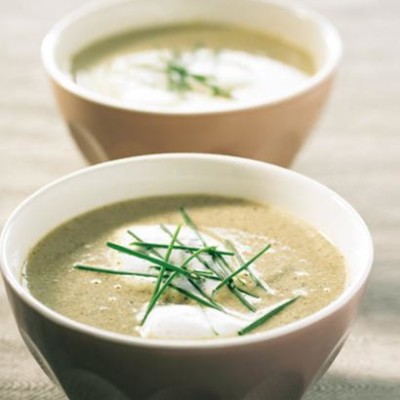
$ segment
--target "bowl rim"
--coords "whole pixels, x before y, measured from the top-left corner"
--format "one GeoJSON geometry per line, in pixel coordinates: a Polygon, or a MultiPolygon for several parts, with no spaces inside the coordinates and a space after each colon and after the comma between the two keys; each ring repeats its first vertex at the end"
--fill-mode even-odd
{"type": "Polygon", "coordinates": [[[37,312],[57,325],[110,342],[143,348],[180,350],[189,349],[222,349],[245,346],[273,340],[298,332],[311,326],[328,317],[347,305],[367,282],[372,266],[374,252],[372,239],[367,226],[357,211],[338,194],[319,182],[297,172],[264,162],[231,156],[196,153],[169,153],[132,157],[111,161],[81,169],[58,179],[46,185],[29,196],[17,207],[7,220],[3,228],[0,238],[0,270],[5,280],[18,297],[37,312]],[[118,165],[137,163],[150,160],[172,160],[193,160],[212,161],[237,164],[260,169],[268,169],[271,173],[289,176],[322,190],[326,196],[330,196],[342,207],[351,213],[361,228],[367,246],[364,250],[367,254],[367,261],[362,275],[355,284],[349,286],[332,302],[320,310],[304,318],[270,330],[243,336],[221,338],[215,339],[182,340],[176,339],[147,339],[108,331],[78,322],[54,311],[43,304],[33,296],[13,274],[9,265],[5,247],[7,240],[8,233],[12,228],[14,220],[29,207],[30,202],[38,198],[44,193],[54,189],[68,181],[74,180],[76,177],[118,165]]]}
{"type": "Polygon", "coordinates": [[[60,68],[54,57],[55,51],[59,38],[70,25],[76,21],[84,18],[92,13],[100,11],[104,12],[111,7],[117,7],[130,2],[157,1],[161,0],[92,0],[91,2],[78,8],[65,16],[55,23],[42,40],[41,49],[41,57],[44,68],[51,79],[62,88],[73,95],[92,103],[123,111],[127,111],[145,115],[174,116],[187,117],[201,115],[221,115],[267,107],[271,107],[294,100],[307,94],[334,75],[342,57],[342,43],[339,33],[331,22],[321,14],[317,12],[287,0],[236,0],[246,2],[251,1],[282,8],[290,12],[299,18],[308,18],[313,21],[319,26],[322,36],[326,37],[329,42],[328,51],[328,59],[317,71],[294,90],[286,94],[270,100],[260,100],[222,109],[209,109],[196,111],[172,110],[160,110],[137,106],[132,106],[83,87],[74,82],[69,75],[60,68]]]}

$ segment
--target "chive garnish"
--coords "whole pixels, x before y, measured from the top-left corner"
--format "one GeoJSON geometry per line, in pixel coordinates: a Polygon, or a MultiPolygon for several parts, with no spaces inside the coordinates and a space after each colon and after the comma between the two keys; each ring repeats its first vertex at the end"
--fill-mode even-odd
{"type": "MultiPolygon", "coordinates": [[[[131,230],[127,230],[128,234],[132,236],[135,240],[141,243],[145,242],[136,234],[131,230]]],[[[163,258],[161,254],[156,250],[153,248],[147,248],[144,250],[147,250],[152,254],[157,257],[162,258],[163,258]]],[[[173,236],[172,234],[171,238],[173,236]]]]}
{"type": "MultiPolygon", "coordinates": [[[[233,282],[227,286],[232,294],[248,309],[253,312],[257,309],[249,302],[246,299],[241,293],[244,289],[239,289],[235,287],[233,282]]],[[[190,225],[191,229],[197,231],[197,235],[203,244],[207,245],[207,244],[202,237],[196,226],[188,214],[182,206],[179,212],[183,212],[185,216],[184,218],[190,225]]],[[[223,276],[214,269],[211,264],[206,261],[200,256],[195,257],[207,268],[222,280],[227,274],[225,272],[223,276]]],[[[207,295],[204,291],[200,290],[202,288],[198,286],[191,282],[209,301],[214,302],[211,296],[207,295]]],[[[165,225],[161,224],[160,228],[172,238],[172,234],[170,231],[165,225]]],[[[176,243],[183,244],[178,239],[176,243]]],[[[220,256],[218,257],[224,258],[220,256]]]]}
{"type": "MultiPolygon", "coordinates": [[[[164,264],[161,268],[156,284],[154,288],[153,293],[146,311],[144,317],[141,322],[142,326],[155,305],[157,300],[157,296],[164,278],[166,269],[164,264]]],[[[177,238],[181,229],[181,225],[178,225],[176,230],[168,247],[164,260],[166,262],[168,262],[174,245],[177,238]]]]}
{"type": "Polygon", "coordinates": [[[207,244],[200,233],[198,228],[187,212],[184,207],[180,207],[179,210],[185,222],[192,230],[197,237],[199,239],[203,246],[207,246],[207,244]]]}
{"type": "MultiPolygon", "coordinates": [[[[202,236],[197,226],[187,212],[184,207],[180,207],[179,210],[183,219],[184,219],[185,223],[189,226],[200,241],[204,247],[208,245],[202,236]]],[[[243,305],[251,311],[255,313],[256,309],[241,293],[235,286],[232,280],[229,285],[227,285],[228,289],[232,292],[243,305]]],[[[227,277],[227,273],[225,270],[224,266],[227,265],[226,261],[222,255],[216,255],[215,262],[218,264],[223,275],[223,277],[227,277]]],[[[203,264],[209,268],[208,264],[203,264]]]]}
{"type": "MultiPolygon", "coordinates": [[[[150,301],[144,317],[141,322],[141,325],[143,325],[152,309],[153,309],[156,303],[163,293],[168,287],[170,283],[178,274],[178,272],[174,271],[168,278],[164,284],[155,292],[154,293],[150,301]]],[[[191,255],[181,264],[180,269],[185,270],[185,269],[190,262],[199,254],[200,254],[209,250],[209,248],[202,248],[197,251],[191,255]]],[[[176,231],[179,233],[179,230],[176,231]]]]}
{"type": "MultiPolygon", "coordinates": [[[[128,254],[150,261],[163,267],[163,262],[157,261],[157,259],[147,256],[142,253],[137,252],[133,250],[114,244],[114,246],[109,246],[117,250],[122,251],[128,254]],[[115,248],[116,245],[119,248],[115,248]]],[[[197,276],[195,272],[193,277],[189,275],[188,280],[196,290],[212,304],[216,305],[215,301],[201,288],[201,286],[196,283],[193,278],[197,276]]],[[[128,231],[129,234],[137,240],[142,241],[136,234],[131,231],[128,231]]],[[[203,253],[206,252],[213,248],[208,247],[201,249],[203,253]]],[[[161,254],[157,252],[157,251],[153,249],[157,257],[162,258],[161,254]]],[[[178,242],[178,238],[176,236],[175,240],[173,234],[172,237],[173,243],[178,242]]],[[[200,257],[199,255],[201,252],[196,252],[196,258],[200,257]]],[[[179,271],[179,267],[173,266],[178,273],[179,271]]],[[[183,269],[184,272],[189,274],[187,270],[183,269]]]]}
{"type": "MultiPolygon", "coordinates": [[[[200,262],[208,269],[213,272],[217,275],[220,276],[212,267],[206,260],[199,255],[196,257],[199,262],[200,262]]],[[[169,230],[165,225],[161,224],[160,227],[162,230],[170,236],[172,237],[172,233],[169,230]]],[[[183,243],[178,240],[177,243],[180,243],[178,244],[183,245],[183,243]]],[[[189,250],[187,251],[191,252],[193,251],[189,250]]]]}
{"type": "Polygon", "coordinates": [[[236,289],[242,293],[246,295],[254,298],[259,299],[259,296],[255,295],[257,294],[252,293],[249,291],[238,286],[236,286],[236,289]]]}
{"type": "MultiPolygon", "coordinates": [[[[204,247],[192,253],[184,262],[181,266],[181,268],[186,268],[186,267],[193,259],[198,257],[201,253],[207,252],[213,247],[204,247]]],[[[201,288],[201,286],[196,283],[193,279],[189,279],[190,283],[208,300],[212,303],[212,304],[217,305],[213,299],[201,288]]],[[[192,271],[195,273],[197,272],[192,271]]]]}
{"type": "Polygon", "coordinates": [[[111,242],[107,242],[107,246],[111,248],[120,252],[140,258],[160,266],[165,266],[166,269],[182,274],[186,276],[192,276],[192,273],[189,271],[164,261],[161,259],[149,256],[140,252],[135,251],[126,247],[111,242]]]}
{"type": "MultiPolygon", "coordinates": [[[[118,270],[110,269],[102,267],[98,267],[86,265],[77,264],[72,268],[79,270],[93,272],[109,274],[115,275],[130,276],[134,276],[150,278],[156,278],[160,275],[153,274],[134,272],[130,271],[118,270]]],[[[203,305],[220,310],[223,310],[223,308],[217,304],[211,303],[204,299],[185,289],[170,283],[169,286],[184,295],[194,300],[203,305]]],[[[203,270],[199,272],[204,272],[203,270]]]]}
{"type": "MultiPolygon", "coordinates": [[[[255,284],[263,289],[263,290],[267,292],[271,292],[273,291],[266,282],[265,282],[254,273],[252,272],[250,268],[247,270],[251,278],[255,284]]],[[[228,247],[232,250],[240,264],[243,265],[245,262],[243,258],[238,250],[234,244],[229,240],[225,242],[227,246],[228,247]]]]}
{"type": "Polygon", "coordinates": [[[156,303],[161,296],[172,281],[177,275],[178,274],[177,272],[173,272],[167,279],[155,294],[154,294],[150,300],[148,307],[144,316],[141,322],[140,321],[140,325],[144,324],[151,311],[154,307],[156,303]]]}
{"type": "MultiPolygon", "coordinates": [[[[214,300],[204,291],[200,285],[196,283],[196,281],[192,278],[188,278],[188,280],[195,289],[205,298],[211,303],[216,304],[214,300]]],[[[160,228],[172,238],[173,236],[172,232],[164,225],[160,225],[160,228]]],[[[197,254],[196,257],[201,263],[212,271],[213,271],[207,264],[199,254],[197,254]]],[[[176,241],[179,245],[184,246],[184,245],[177,237],[176,241]]],[[[193,253],[193,251],[189,250],[188,249],[189,252],[193,253]]]]}
{"type": "Polygon", "coordinates": [[[237,275],[248,268],[252,263],[267,251],[272,246],[269,244],[265,247],[258,253],[239,268],[233,272],[220,283],[214,290],[214,292],[218,290],[228,282],[230,281],[237,275]]]}
{"type": "Polygon", "coordinates": [[[177,286],[173,284],[170,284],[170,287],[174,289],[184,295],[192,299],[205,306],[216,309],[220,311],[224,311],[223,307],[218,304],[214,302],[210,302],[181,287],[177,286]]]}
{"type": "MultiPolygon", "coordinates": [[[[191,269],[192,273],[193,272],[200,277],[198,278],[204,278],[208,279],[221,281],[223,279],[221,278],[210,271],[206,271],[197,269],[191,269]]],[[[160,271],[162,267],[158,266],[153,266],[149,268],[153,268],[159,271],[160,271]]]]}
{"type": "Polygon", "coordinates": [[[184,262],[181,267],[181,268],[185,268],[192,260],[198,257],[198,255],[202,254],[203,253],[208,253],[214,249],[215,249],[215,246],[206,246],[208,247],[199,248],[201,249],[197,250],[190,255],[184,262]]]}
{"type": "MultiPolygon", "coordinates": [[[[203,247],[186,246],[178,237],[182,226],[178,225],[173,234],[165,225],[160,225],[161,229],[171,237],[170,244],[145,242],[131,230],[127,231],[135,240],[131,245],[141,247],[143,251],[139,251],[111,242],[107,242],[108,247],[115,250],[147,261],[152,264],[148,267],[156,273],[125,271],[102,267],[78,264],[74,265],[74,269],[108,274],[134,276],[156,279],[154,289],[143,318],[139,325],[144,324],[156,304],[167,289],[172,289],[203,306],[213,308],[220,311],[230,313],[224,307],[214,300],[212,296],[205,292],[201,284],[207,280],[219,281],[212,294],[224,286],[247,308],[251,311],[256,311],[255,306],[249,302],[246,296],[260,298],[246,289],[246,281],[240,278],[239,274],[246,270],[253,281],[267,292],[272,289],[248,268],[272,246],[268,245],[245,263],[239,252],[231,242],[225,242],[232,252],[219,249],[215,246],[208,245],[197,226],[183,207],[179,209],[185,223],[193,232],[203,247]],[[179,266],[169,261],[174,250],[188,252],[188,256],[179,266]],[[197,292],[192,291],[173,282],[178,277],[186,279],[186,283],[190,283],[197,292]],[[235,256],[241,266],[235,270],[224,256],[235,256]],[[205,266],[206,270],[192,268],[190,264],[195,258],[205,266]],[[166,249],[165,257],[156,249],[166,249]],[[208,255],[207,259],[203,258],[204,253],[208,255]],[[235,281],[242,283],[236,286],[235,281]]],[[[255,329],[283,310],[299,298],[297,296],[278,305],[250,324],[238,331],[238,335],[243,335],[255,329]]]]}
{"type": "MultiPolygon", "coordinates": [[[[116,270],[102,267],[98,267],[78,264],[74,265],[74,269],[85,271],[101,273],[116,275],[129,276],[134,276],[150,278],[155,278],[159,277],[159,274],[153,274],[136,272],[120,270],[116,270]]],[[[175,284],[170,284],[170,287],[174,289],[188,297],[198,302],[203,305],[220,310],[222,310],[222,307],[215,303],[209,302],[204,299],[185,289],[174,285],[175,284]]],[[[218,280],[218,277],[205,275],[209,279],[214,279],[218,280]]],[[[207,271],[195,271],[201,274],[207,271]]]]}
{"type": "Polygon", "coordinates": [[[219,86],[216,82],[215,77],[207,75],[192,73],[183,61],[181,52],[175,51],[171,58],[167,59],[164,69],[166,76],[169,90],[177,92],[182,94],[191,91],[195,91],[196,87],[194,86],[202,87],[208,90],[212,96],[217,97],[232,98],[232,93],[229,89],[219,86]]]}
{"type": "MultiPolygon", "coordinates": [[[[151,248],[156,249],[154,248],[166,249],[170,246],[167,244],[145,242],[141,241],[143,242],[132,242],[131,245],[143,247],[150,249],[151,248]]],[[[196,251],[201,249],[198,247],[194,247],[182,245],[173,245],[173,250],[196,251]]],[[[218,254],[230,256],[235,256],[234,252],[226,251],[215,248],[209,250],[210,255],[211,254],[218,254]]]]}
{"type": "Polygon", "coordinates": [[[265,314],[247,326],[238,331],[238,335],[244,335],[252,331],[257,328],[282,311],[291,304],[295,302],[299,297],[300,296],[296,296],[296,297],[290,299],[282,303],[270,310],[265,314]]]}
{"type": "Polygon", "coordinates": [[[241,292],[237,287],[232,285],[228,285],[229,290],[233,293],[242,304],[251,311],[254,312],[256,311],[256,307],[255,307],[243,296],[241,292]]]}
{"type": "Polygon", "coordinates": [[[96,272],[101,273],[105,273],[114,275],[118,275],[135,276],[152,278],[156,278],[160,275],[144,273],[129,271],[110,269],[102,267],[98,267],[78,264],[73,267],[75,269],[86,271],[96,272]]]}

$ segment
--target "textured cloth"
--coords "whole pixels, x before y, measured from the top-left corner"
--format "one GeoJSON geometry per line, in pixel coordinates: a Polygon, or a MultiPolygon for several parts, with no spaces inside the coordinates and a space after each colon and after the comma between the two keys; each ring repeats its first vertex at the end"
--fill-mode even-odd
{"type": "MultiPolygon", "coordinates": [[[[376,259],[371,281],[360,315],[344,348],[329,371],[306,396],[306,400],[400,400],[400,255],[398,242],[400,235],[400,121],[398,114],[400,99],[400,57],[398,52],[400,4],[399,0],[305,0],[300,3],[322,12],[336,24],[343,36],[345,47],[344,59],[333,97],[313,135],[297,159],[294,168],[321,181],[336,190],[358,209],[365,218],[372,231],[376,247],[376,259]]],[[[68,11],[82,4],[82,0],[59,0],[11,1],[1,0],[0,25],[2,29],[0,61],[0,226],[19,202],[37,188],[62,175],[82,167],[85,163],[69,137],[57,112],[39,58],[39,43],[50,25],[68,11]]],[[[65,398],[47,379],[28,352],[20,339],[0,281],[0,400],[60,400],[65,398]]]]}

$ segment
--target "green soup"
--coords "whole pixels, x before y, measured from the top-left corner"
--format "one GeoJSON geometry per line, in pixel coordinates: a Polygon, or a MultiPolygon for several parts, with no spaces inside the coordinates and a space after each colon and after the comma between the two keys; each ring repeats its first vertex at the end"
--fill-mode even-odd
{"type": "Polygon", "coordinates": [[[51,232],[34,247],[27,260],[23,277],[31,293],[40,301],[57,312],[77,321],[110,331],[147,338],[182,339],[203,339],[233,336],[266,330],[287,324],[312,314],[331,303],[345,289],[346,269],[342,255],[332,243],[314,228],[286,211],[271,205],[254,203],[246,200],[202,195],[181,196],[144,198],[110,205],[90,212],[72,219],[51,232]]]}
{"type": "Polygon", "coordinates": [[[77,84],[86,89],[125,105],[152,110],[178,112],[190,112],[227,109],[256,102],[273,100],[289,94],[300,87],[314,72],[313,60],[307,52],[277,37],[264,33],[232,25],[225,25],[201,23],[181,24],[133,31],[107,38],[81,50],[72,60],[71,72],[77,84]]]}

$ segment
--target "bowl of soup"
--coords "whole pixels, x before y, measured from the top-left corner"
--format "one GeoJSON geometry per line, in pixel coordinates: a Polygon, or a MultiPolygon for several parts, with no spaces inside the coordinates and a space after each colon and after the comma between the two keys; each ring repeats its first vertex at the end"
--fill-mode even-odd
{"type": "Polygon", "coordinates": [[[368,229],[356,211],[334,192],[307,177],[271,164],[228,156],[187,153],[143,156],[108,162],[76,172],[39,190],[18,207],[5,224],[1,240],[1,268],[9,299],[23,340],[44,371],[72,399],[144,399],[298,400],[315,380],[329,367],[345,341],[363,295],[371,268],[373,249],[368,229]]]}
{"type": "Polygon", "coordinates": [[[59,108],[72,136],[88,160],[93,163],[135,155],[165,152],[202,152],[234,155],[266,161],[284,166],[290,165],[320,114],[330,91],[341,54],[341,42],[335,29],[326,19],[297,5],[265,0],[150,0],[128,1],[95,2],[64,18],[50,30],[42,44],[42,59],[51,81],[59,108]]]}

